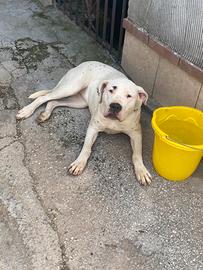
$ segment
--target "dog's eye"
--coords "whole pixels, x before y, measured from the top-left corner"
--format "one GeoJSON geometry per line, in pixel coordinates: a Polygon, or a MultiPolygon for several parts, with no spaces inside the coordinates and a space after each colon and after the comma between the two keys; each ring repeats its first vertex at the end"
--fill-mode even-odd
{"type": "Polygon", "coordinates": [[[131,98],[132,96],[128,94],[127,97],[127,98],[131,98]]]}
{"type": "Polygon", "coordinates": [[[111,89],[108,91],[111,93],[113,93],[113,90],[111,89]]]}

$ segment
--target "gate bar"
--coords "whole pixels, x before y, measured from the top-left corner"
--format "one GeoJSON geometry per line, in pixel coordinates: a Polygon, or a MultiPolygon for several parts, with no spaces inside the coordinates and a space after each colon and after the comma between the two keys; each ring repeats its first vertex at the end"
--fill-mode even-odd
{"type": "Polygon", "coordinates": [[[96,0],[96,40],[98,40],[99,28],[99,22],[100,18],[99,14],[100,8],[100,0],[96,0]]]}
{"type": "Polygon", "coordinates": [[[103,31],[103,36],[102,37],[104,43],[106,39],[106,34],[107,22],[108,8],[108,0],[105,0],[104,12],[104,16],[103,31]]]}
{"type": "Polygon", "coordinates": [[[110,42],[110,51],[112,50],[113,46],[114,29],[115,27],[115,19],[116,5],[116,0],[113,0],[112,14],[111,23],[111,27],[110,42]]]}
{"type": "Polygon", "coordinates": [[[127,5],[127,0],[123,0],[122,11],[120,25],[119,41],[118,50],[119,57],[120,57],[122,48],[123,37],[124,35],[123,20],[125,16],[127,5]]]}

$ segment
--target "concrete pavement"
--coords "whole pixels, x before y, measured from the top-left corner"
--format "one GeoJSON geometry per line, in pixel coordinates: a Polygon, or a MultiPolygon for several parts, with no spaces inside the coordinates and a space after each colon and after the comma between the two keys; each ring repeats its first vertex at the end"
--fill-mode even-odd
{"type": "Polygon", "coordinates": [[[126,135],[100,135],[93,148],[93,152],[85,172],[80,177],[74,177],[67,174],[67,167],[76,157],[80,151],[84,138],[89,118],[88,110],[77,110],[65,108],[56,109],[49,121],[40,126],[34,121],[41,108],[31,117],[21,122],[16,122],[15,117],[16,111],[28,103],[28,96],[37,89],[44,89],[53,87],[67,70],[86,60],[97,60],[116,66],[107,52],[100,48],[95,41],[66,18],[57,10],[51,7],[44,8],[36,1],[26,0],[6,1],[0,0],[0,149],[0,269],[5,270],[107,270],[199,270],[203,268],[202,255],[203,228],[202,221],[203,163],[188,181],[181,183],[175,183],[167,181],[158,176],[152,168],[151,159],[153,133],[150,124],[151,116],[143,110],[142,120],[143,132],[143,152],[145,163],[154,177],[151,187],[143,187],[139,185],[134,176],[131,160],[131,149],[126,135]]]}

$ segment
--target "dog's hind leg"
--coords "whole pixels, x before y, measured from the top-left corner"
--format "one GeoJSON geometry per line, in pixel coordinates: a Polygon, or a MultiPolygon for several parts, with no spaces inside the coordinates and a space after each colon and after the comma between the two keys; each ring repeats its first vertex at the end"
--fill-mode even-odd
{"type": "Polygon", "coordinates": [[[17,119],[21,119],[29,117],[35,110],[38,107],[47,101],[59,99],[72,96],[75,95],[88,86],[89,82],[87,78],[86,77],[85,67],[81,67],[79,66],[77,67],[72,69],[62,78],[54,89],[49,91],[48,92],[47,94],[37,97],[32,103],[26,106],[17,113],[16,117],[17,119]]]}
{"type": "Polygon", "coordinates": [[[62,106],[74,108],[85,108],[88,106],[86,102],[82,97],[80,94],[79,94],[66,98],[63,99],[50,101],[47,103],[45,111],[40,113],[40,115],[36,118],[37,123],[41,123],[49,119],[54,108],[62,106]]]}
{"type": "Polygon", "coordinates": [[[41,90],[39,91],[38,91],[32,94],[27,98],[31,99],[35,99],[39,97],[39,96],[43,96],[49,93],[49,90],[41,90]]]}

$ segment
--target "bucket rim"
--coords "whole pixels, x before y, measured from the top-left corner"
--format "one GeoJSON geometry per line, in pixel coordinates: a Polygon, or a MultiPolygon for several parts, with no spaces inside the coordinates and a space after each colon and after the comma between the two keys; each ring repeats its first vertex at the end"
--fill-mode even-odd
{"type": "Polygon", "coordinates": [[[203,118],[203,111],[202,111],[198,109],[186,106],[169,106],[165,107],[160,107],[154,110],[152,119],[151,121],[154,132],[159,135],[162,139],[164,139],[170,144],[171,144],[176,147],[182,147],[180,148],[190,150],[203,152],[203,144],[197,145],[182,144],[179,142],[178,142],[171,140],[167,133],[166,133],[160,129],[156,122],[157,113],[160,111],[165,110],[182,109],[195,112],[201,113],[203,118]]]}

